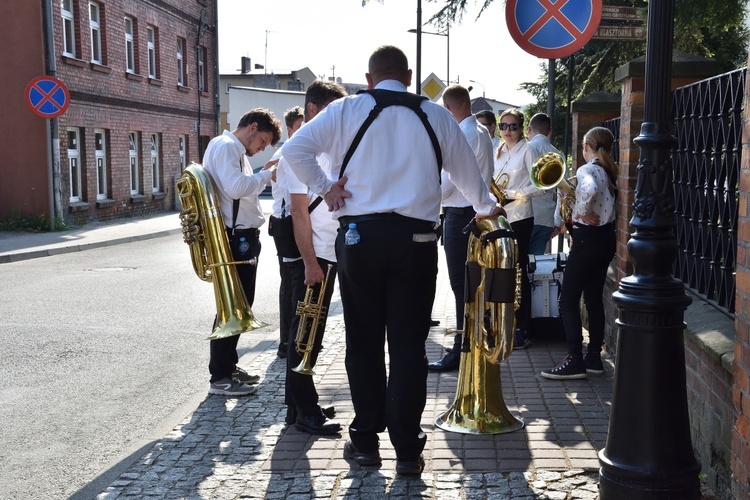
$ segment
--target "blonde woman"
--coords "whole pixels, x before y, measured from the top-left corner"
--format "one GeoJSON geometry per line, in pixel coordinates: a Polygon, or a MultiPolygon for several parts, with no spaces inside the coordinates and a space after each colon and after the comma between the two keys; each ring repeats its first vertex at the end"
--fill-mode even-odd
{"type": "Polygon", "coordinates": [[[614,137],[608,129],[596,126],[585,134],[583,144],[583,155],[587,163],[577,169],[576,202],[569,221],[562,221],[558,209],[556,216],[557,233],[565,226],[572,236],[572,243],[564,273],[559,299],[559,306],[566,337],[568,354],[558,365],[540,373],[547,379],[584,379],[589,374],[602,374],[604,370],[600,355],[603,341],[605,320],[603,301],[603,289],[609,264],[615,253],[616,244],[615,225],[615,208],[617,169],[611,157],[614,137]],[[582,324],[579,303],[582,294],[588,316],[589,341],[586,356],[582,356],[582,324]]]}
{"type": "Polygon", "coordinates": [[[522,272],[522,281],[520,307],[516,312],[516,327],[514,349],[525,349],[531,342],[528,330],[530,311],[531,290],[527,275],[529,245],[534,223],[533,210],[531,198],[543,194],[531,183],[530,176],[534,160],[532,151],[524,135],[524,114],[517,109],[507,109],[500,115],[498,127],[503,141],[497,150],[494,165],[494,180],[507,194],[509,201],[504,207],[507,213],[507,219],[514,231],[518,249],[519,262],[522,272]]]}

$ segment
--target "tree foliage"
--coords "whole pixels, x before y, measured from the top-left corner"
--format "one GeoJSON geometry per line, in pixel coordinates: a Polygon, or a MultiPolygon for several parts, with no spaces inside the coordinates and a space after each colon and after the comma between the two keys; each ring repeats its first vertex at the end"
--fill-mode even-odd
{"type": "MultiPolygon", "coordinates": [[[[746,24],[748,0],[675,0],[674,49],[715,60],[723,73],[747,65],[747,50],[748,30],[746,24]]],[[[619,66],[646,54],[646,42],[618,41],[591,41],[572,56],[573,61],[572,82],[569,93],[570,57],[555,60],[556,75],[555,82],[555,142],[562,146],[560,138],[563,133],[569,94],[573,101],[597,91],[620,93],[620,83],[614,81],[614,72],[619,66]]],[[[546,112],[547,106],[548,73],[546,67],[540,74],[540,81],[523,83],[519,86],[532,95],[536,101],[526,106],[525,111],[529,116],[537,112],[546,112]]],[[[469,4],[469,0],[427,0],[431,2],[445,4],[430,21],[443,25],[461,21],[469,4]]],[[[631,6],[636,8],[645,25],[648,11],[648,0],[604,0],[605,5],[631,6]]],[[[494,0],[474,0],[471,5],[482,4],[478,18],[494,0]]]]}

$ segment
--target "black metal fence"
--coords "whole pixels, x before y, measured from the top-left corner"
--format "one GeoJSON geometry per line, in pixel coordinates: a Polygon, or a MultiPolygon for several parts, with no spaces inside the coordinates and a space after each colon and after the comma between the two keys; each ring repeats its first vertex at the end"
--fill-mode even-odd
{"type": "Polygon", "coordinates": [[[673,153],[675,205],[679,251],[674,273],[692,291],[726,313],[733,314],[735,306],[735,261],[737,245],[738,199],[738,183],[741,155],[742,117],[746,72],[744,68],[676,89],[673,94],[674,133],[679,143],[673,153]]]}
{"type": "MultiPolygon", "coordinates": [[[[737,240],[738,200],[738,181],[741,161],[743,100],[747,67],[676,89],[673,93],[674,134],[679,142],[673,153],[675,207],[679,252],[674,271],[675,277],[683,281],[688,289],[727,314],[733,315],[735,308],[735,276],[737,240]]],[[[613,154],[615,161],[619,161],[620,117],[601,124],[614,133],[616,150],[613,154]]]]}
{"type": "Polygon", "coordinates": [[[602,123],[602,126],[606,128],[612,132],[615,140],[613,144],[612,151],[612,158],[615,163],[619,163],[619,159],[620,145],[619,140],[621,119],[619,118],[620,117],[608,120],[602,123]]]}

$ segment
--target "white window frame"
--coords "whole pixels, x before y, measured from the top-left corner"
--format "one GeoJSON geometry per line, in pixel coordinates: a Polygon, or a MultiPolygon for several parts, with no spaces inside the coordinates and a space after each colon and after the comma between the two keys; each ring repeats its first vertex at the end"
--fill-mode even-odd
{"type": "Polygon", "coordinates": [[[131,73],[135,73],[135,52],[134,29],[134,20],[129,17],[124,17],[125,31],[126,57],[126,72],[131,73]]]}
{"type": "Polygon", "coordinates": [[[82,201],[82,176],[80,136],[81,136],[79,128],[67,128],[67,151],[69,171],[69,178],[70,196],[69,201],[72,203],[82,201]]]}
{"type": "Polygon", "coordinates": [[[63,29],[63,55],[71,57],[76,57],[75,19],[73,10],[74,6],[74,0],[61,0],[61,13],[63,29]]]}
{"type": "Polygon", "coordinates": [[[139,147],[139,136],[138,132],[128,132],[129,148],[129,158],[130,180],[130,191],[131,195],[138,195],[140,192],[139,159],[138,149],[139,147]]]}
{"type": "Polygon", "coordinates": [[[89,19],[91,42],[91,62],[99,64],[102,64],[101,26],[100,19],[101,21],[101,6],[95,2],[89,2],[89,13],[90,19],[89,19]]]}
{"type": "Polygon", "coordinates": [[[177,42],[177,70],[178,74],[177,83],[180,86],[185,86],[185,81],[184,77],[185,73],[184,56],[185,44],[185,40],[178,37],[177,42]]]}
{"type": "Polygon", "coordinates": [[[106,134],[104,129],[94,129],[94,142],[97,183],[97,200],[108,199],[108,183],[107,181],[108,171],[106,149],[106,134]]]}
{"type": "Polygon", "coordinates": [[[202,46],[198,46],[198,85],[199,91],[204,92],[206,91],[206,84],[204,71],[205,69],[206,49],[202,46]]]}
{"type": "Polygon", "coordinates": [[[179,153],[179,157],[180,171],[182,172],[186,168],[187,156],[186,152],[187,144],[187,139],[185,135],[178,135],[179,153]]]}
{"type": "Polygon", "coordinates": [[[148,72],[149,78],[155,79],[157,78],[156,59],[156,37],[155,28],[149,25],[147,28],[148,60],[148,72]]]}
{"type": "Polygon", "coordinates": [[[160,174],[160,162],[159,158],[160,142],[159,134],[155,133],[151,133],[151,156],[152,178],[152,192],[156,193],[161,191],[160,174]]]}

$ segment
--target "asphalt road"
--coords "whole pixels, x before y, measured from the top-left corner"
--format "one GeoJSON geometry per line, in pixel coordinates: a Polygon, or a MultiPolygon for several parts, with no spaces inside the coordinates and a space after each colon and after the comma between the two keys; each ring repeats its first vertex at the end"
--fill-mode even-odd
{"type": "MultiPolygon", "coordinates": [[[[179,234],[140,242],[0,265],[0,350],[3,360],[0,366],[0,499],[63,498],[92,498],[193,410],[207,396],[209,342],[203,339],[210,331],[215,309],[212,283],[204,283],[194,274],[188,252],[179,234]]],[[[270,326],[241,336],[239,345],[240,365],[271,346],[278,337],[278,268],[272,240],[264,232],[254,313],[270,326]]]]}

